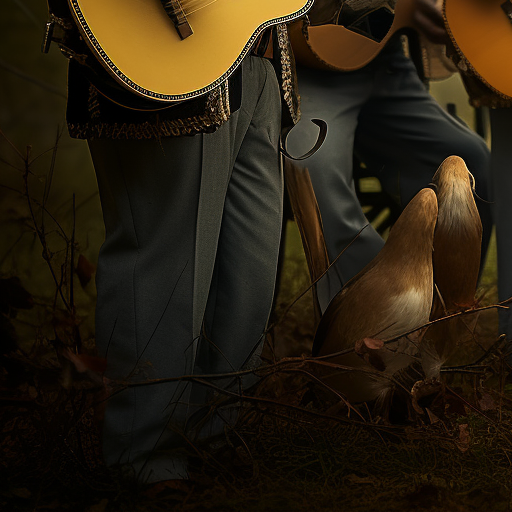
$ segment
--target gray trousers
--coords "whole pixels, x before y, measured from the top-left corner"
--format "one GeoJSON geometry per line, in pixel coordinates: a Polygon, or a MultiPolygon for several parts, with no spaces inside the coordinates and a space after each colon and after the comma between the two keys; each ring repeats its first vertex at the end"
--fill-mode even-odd
{"type": "MultiPolygon", "coordinates": [[[[241,108],[215,133],[155,140],[92,140],[89,144],[97,177],[107,236],[100,252],[97,276],[96,336],[99,352],[107,357],[107,377],[135,382],[151,379],[174,378],[189,374],[209,374],[240,369],[259,342],[267,322],[273,296],[282,218],[282,176],[278,152],[281,108],[279,86],[272,65],[264,59],[249,57],[243,63],[243,88],[241,108]]],[[[186,459],[175,450],[186,445],[184,428],[188,417],[209,395],[200,385],[176,382],[129,388],[111,397],[106,404],[103,436],[104,456],[107,464],[124,463],[132,466],[139,480],[153,481],[186,476],[186,459]]]]}
{"type": "MultiPolygon", "coordinates": [[[[496,229],[497,256],[498,272],[498,298],[502,301],[512,297],[512,145],[511,141],[512,127],[512,108],[490,109],[492,145],[491,168],[493,206],[496,229]]],[[[512,315],[510,310],[500,310],[500,333],[507,333],[507,339],[512,340],[512,315]]],[[[509,358],[512,363],[512,353],[509,358]]]]}
{"type": "MultiPolygon", "coordinates": [[[[306,161],[322,216],[329,258],[333,261],[367,222],[355,192],[353,178],[353,157],[354,151],[366,165],[368,174],[378,177],[383,187],[403,208],[417,192],[428,184],[441,162],[449,155],[459,155],[465,160],[476,181],[476,190],[481,197],[488,199],[487,178],[490,155],[484,141],[467,127],[444,111],[429,94],[420,80],[413,64],[399,49],[388,48],[363,69],[347,73],[299,68],[298,72],[301,100],[302,120],[288,136],[288,149],[294,154],[299,154],[314,143],[317,129],[309,120],[313,118],[323,118],[328,124],[327,138],[318,152],[306,161]]],[[[323,310],[344,284],[374,258],[385,242],[370,225],[361,234],[318,285],[319,301],[323,310]]],[[[484,228],[484,252],[491,232],[492,224],[489,204],[477,201],[484,228]]]]}

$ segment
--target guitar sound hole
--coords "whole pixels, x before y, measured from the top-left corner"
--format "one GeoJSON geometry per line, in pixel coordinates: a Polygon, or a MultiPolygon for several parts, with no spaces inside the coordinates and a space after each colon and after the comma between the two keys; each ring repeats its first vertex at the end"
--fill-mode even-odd
{"type": "Polygon", "coordinates": [[[361,34],[377,42],[381,42],[389,32],[393,23],[394,15],[392,11],[385,7],[382,7],[366,14],[353,22],[349,25],[345,25],[348,29],[361,34]]]}
{"type": "Polygon", "coordinates": [[[313,7],[307,15],[312,26],[327,24],[335,24],[342,7],[343,0],[315,0],[313,7]]]}

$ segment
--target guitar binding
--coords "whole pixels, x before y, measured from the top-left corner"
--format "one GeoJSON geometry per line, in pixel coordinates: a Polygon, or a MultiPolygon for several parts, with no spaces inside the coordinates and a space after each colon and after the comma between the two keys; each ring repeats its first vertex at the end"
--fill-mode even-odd
{"type": "MultiPolygon", "coordinates": [[[[468,70],[490,90],[498,99],[492,106],[493,108],[500,107],[510,108],[512,100],[512,96],[506,94],[489,83],[489,81],[480,73],[477,70],[468,59],[460,47],[453,33],[448,18],[446,1],[443,5],[443,16],[445,23],[445,27],[452,43],[456,51],[456,53],[460,61],[457,65],[463,72],[467,72],[468,70]]],[[[504,9],[503,4],[512,3],[508,0],[502,4],[500,8],[504,9]]]]}
{"type": "Polygon", "coordinates": [[[290,15],[284,16],[270,20],[260,25],[255,31],[244,47],[239,56],[226,72],[207,86],[191,92],[177,95],[163,94],[142,87],[130,79],[116,66],[103,49],[90,28],[82,12],[79,4],[77,0],[68,0],[72,8],[71,10],[80,31],[93,51],[102,61],[105,67],[110,74],[124,86],[137,95],[157,101],[170,103],[183,101],[201,96],[213,90],[226,81],[234,72],[248,54],[250,50],[262,32],[269,27],[282,23],[287,23],[296,19],[307,13],[313,4],[313,0],[309,0],[301,9],[290,15]]]}

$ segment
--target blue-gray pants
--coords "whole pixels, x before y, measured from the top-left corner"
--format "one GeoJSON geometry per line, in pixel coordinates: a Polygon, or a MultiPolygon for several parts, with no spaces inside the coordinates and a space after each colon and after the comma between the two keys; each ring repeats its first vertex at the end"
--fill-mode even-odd
{"type": "MultiPolygon", "coordinates": [[[[317,129],[309,120],[313,118],[324,119],[328,124],[327,138],[319,151],[304,164],[309,170],[322,217],[329,257],[333,261],[367,222],[355,193],[353,178],[353,157],[354,151],[364,163],[369,174],[378,177],[386,191],[392,195],[403,208],[417,192],[428,184],[441,162],[449,155],[461,155],[475,177],[477,194],[488,200],[487,177],[489,162],[489,152],[483,140],[459,121],[446,113],[429,94],[420,80],[413,64],[399,49],[388,48],[363,69],[347,73],[300,68],[298,72],[301,100],[302,120],[288,136],[288,148],[292,154],[299,154],[313,144],[317,129]]],[[[343,284],[360,271],[381,250],[384,241],[370,225],[341,257],[329,273],[318,284],[320,306],[324,309],[343,284]]],[[[484,246],[487,247],[492,225],[489,204],[477,201],[484,228],[484,246]]]]}
{"type": "MultiPolygon", "coordinates": [[[[108,362],[107,378],[135,381],[169,378],[195,373],[209,374],[240,369],[257,345],[266,326],[273,296],[282,218],[282,177],[278,153],[281,109],[279,87],[274,70],[268,61],[252,56],[243,62],[243,90],[241,107],[216,133],[156,140],[91,140],[90,147],[98,181],[107,236],[100,252],[97,279],[98,298],[96,316],[97,346],[108,362]],[[199,339],[204,319],[205,336],[199,339]]],[[[202,387],[181,382],[129,388],[107,400],[103,445],[106,464],[127,463],[133,467],[139,479],[149,481],[183,477],[186,473],[186,460],[167,451],[184,446],[184,429],[187,418],[194,409],[189,402],[207,399],[202,387]]]]}
{"type": "MultiPolygon", "coordinates": [[[[490,109],[492,146],[491,167],[493,206],[496,230],[498,276],[498,298],[502,301],[512,297],[512,144],[511,140],[512,128],[512,108],[490,109]]],[[[500,310],[500,333],[505,333],[508,340],[512,340],[512,315],[510,310],[500,310]]],[[[508,359],[512,364],[512,353],[508,359]]]]}

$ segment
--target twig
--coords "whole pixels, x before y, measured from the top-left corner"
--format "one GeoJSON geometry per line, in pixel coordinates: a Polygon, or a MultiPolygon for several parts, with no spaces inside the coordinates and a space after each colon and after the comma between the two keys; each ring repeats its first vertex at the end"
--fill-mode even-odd
{"type": "Polygon", "coordinates": [[[361,414],[347,399],[336,390],[321,380],[321,379],[314,375],[312,373],[300,368],[291,368],[289,369],[283,369],[282,372],[285,373],[301,373],[309,377],[313,381],[322,386],[329,391],[335,395],[347,406],[349,410],[352,410],[356,414],[364,421],[365,421],[364,417],[361,414]]]}
{"type": "MultiPolygon", "coordinates": [[[[343,417],[334,416],[290,404],[279,402],[275,400],[259,397],[255,397],[248,395],[240,395],[236,393],[214,385],[210,382],[204,380],[202,376],[188,379],[190,381],[205,385],[215,390],[220,393],[237,399],[237,400],[263,404],[287,408],[299,412],[335,421],[341,423],[347,423],[354,424],[366,427],[370,427],[387,431],[395,431],[399,429],[399,427],[384,425],[370,424],[366,422],[355,420],[350,420],[343,417]]],[[[119,390],[114,393],[116,394],[123,390],[119,390]]]]}
{"type": "MultiPolygon", "coordinates": [[[[21,169],[8,161],[5,159],[0,157],[0,163],[2,163],[7,166],[19,172],[23,172],[23,169],[21,169]]],[[[1,186],[5,188],[11,188],[4,185],[0,185],[1,186]]]]}
{"type": "Polygon", "coordinates": [[[24,156],[18,149],[5,134],[0,128],[0,135],[11,147],[20,158],[23,161],[25,161],[25,157],[24,156]]]}
{"type": "Polygon", "coordinates": [[[269,332],[282,322],[293,306],[307,293],[316,285],[321,278],[325,276],[325,275],[344,253],[359,237],[363,230],[371,224],[368,223],[362,227],[356,235],[350,242],[337,256],[329,265],[320,276],[316,279],[304,290],[286,307],[284,311],[278,319],[266,328],[265,334],[269,332]]]}
{"type": "Polygon", "coordinates": [[[61,137],[62,133],[57,126],[57,133],[55,143],[52,149],[52,153],[51,158],[50,165],[45,184],[42,203],[43,207],[46,207],[47,200],[49,195],[53,178],[59,141],[61,137]]]}
{"type": "Polygon", "coordinates": [[[43,257],[47,263],[53,279],[57,287],[56,293],[59,294],[66,309],[70,311],[70,307],[62,291],[62,285],[58,280],[52,265],[51,264],[51,258],[52,256],[47,246],[45,234],[39,227],[37,223],[34,211],[32,206],[32,202],[29,191],[29,182],[28,178],[31,173],[30,169],[29,158],[31,146],[27,146],[26,156],[22,156],[20,152],[15,148],[16,152],[22,157],[24,164],[24,174],[23,176],[25,188],[25,195],[34,228],[43,248],[43,257]]]}
{"type": "Polygon", "coordinates": [[[167,302],[154,329],[145,345],[143,349],[138,357],[133,369],[130,373],[131,376],[137,369],[137,366],[146,350],[151,342],[160,324],[169,305],[180,280],[186,269],[189,263],[188,259],[178,277],[171,292],[167,302]]]}
{"type": "Polygon", "coordinates": [[[19,0],[13,0],[14,3],[19,7],[35,26],[39,29],[41,28],[41,25],[38,19],[35,15],[32,10],[28,8],[25,4],[19,0]]]}
{"type": "MultiPolygon", "coordinates": [[[[72,318],[75,319],[76,315],[76,308],[74,300],[74,278],[75,242],[76,220],[75,193],[73,193],[72,200],[73,223],[70,249],[71,254],[70,258],[69,279],[70,277],[69,290],[70,302],[72,318]]],[[[73,325],[73,336],[75,343],[75,349],[78,354],[81,350],[82,346],[79,330],[76,322],[74,320],[73,325]]]]}

